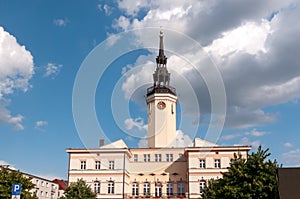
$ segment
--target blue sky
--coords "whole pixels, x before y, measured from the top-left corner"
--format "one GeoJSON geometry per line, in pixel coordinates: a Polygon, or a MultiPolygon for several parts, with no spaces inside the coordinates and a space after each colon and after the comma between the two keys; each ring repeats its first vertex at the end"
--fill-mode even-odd
{"type": "Polygon", "coordinates": [[[255,150],[259,144],[271,150],[272,157],[285,166],[300,166],[299,104],[300,90],[300,48],[299,1],[291,0],[280,2],[252,0],[206,1],[191,0],[187,2],[146,0],[130,1],[68,0],[40,1],[36,0],[26,1],[9,0],[0,2],[0,164],[9,164],[23,171],[49,178],[67,178],[68,156],[64,149],[70,148],[96,147],[100,138],[105,137],[107,142],[122,138],[131,147],[145,146],[145,140],[147,125],[147,111],[144,97],[147,87],[151,86],[157,52],[159,29],[164,30],[166,54],[168,58],[168,68],[171,72],[171,84],[176,87],[179,98],[178,111],[178,138],[182,145],[188,145],[195,136],[209,139],[218,138],[217,143],[221,145],[232,145],[237,144],[252,145],[255,150]],[[210,132],[208,126],[218,130],[210,132]],[[89,109],[96,117],[90,115],[89,109]]]}

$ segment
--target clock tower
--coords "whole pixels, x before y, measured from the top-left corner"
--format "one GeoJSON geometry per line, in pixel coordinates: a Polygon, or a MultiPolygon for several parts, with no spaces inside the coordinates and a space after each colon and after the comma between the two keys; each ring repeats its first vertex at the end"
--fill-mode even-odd
{"type": "Polygon", "coordinates": [[[160,33],[159,54],[156,59],[156,69],[153,75],[154,85],[147,89],[147,93],[146,100],[148,107],[148,148],[171,147],[176,147],[176,107],[177,99],[176,92],[175,88],[170,86],[170,74],[167,69],[167,59],[164,54],[163,37],[163,33],[161,30],[160,33]]]}

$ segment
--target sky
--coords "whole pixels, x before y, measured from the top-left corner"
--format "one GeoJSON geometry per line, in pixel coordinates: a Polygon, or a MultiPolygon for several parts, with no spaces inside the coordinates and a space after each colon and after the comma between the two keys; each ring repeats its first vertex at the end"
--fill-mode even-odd
{"type": "Polygon", "coordinates": [[[244,0],[192,0],[188,1],[174,0],[170,1],[146,0],[115,0],[111,1],[93,0],[55,0],[47,1],[31,0],[27,1],[9,0],[0,0],[0,164],[8,164],[22,171],[47,178],[67,178],[68,160],[67,148],[97,148],[100,139],[104,138],[106,143],[123,139],[129,147],[145,147],[147,143],[147,108],[145,100],[146,89],[153,84],[152,75],[156,67],[155,58],[158,54],[159,32],[163,30],[165,53],[168,58],[167,68],[171,73],[171,84],[176,90],[178,96],[177,115],[177,146],[190,146],[194,138],[198,137],[222,145],[251,145],[254,152],[259,145],[270,149],[271,157],[284,166],[300,166],[300,136],[299,131],[300,99],[300,23],[300,6],[297,0],[276,1],[244,0]]]}

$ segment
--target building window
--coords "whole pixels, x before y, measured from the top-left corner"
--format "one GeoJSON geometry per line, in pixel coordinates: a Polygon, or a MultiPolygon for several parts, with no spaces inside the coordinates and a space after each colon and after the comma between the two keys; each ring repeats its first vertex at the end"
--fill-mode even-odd
{"type": "Polygon", "coordinates": [[[43,198],[44,195],[44,192],[42,191],[41,190],[40,194],[43,198]]]}
{"type": "Polygon", "coordinates": [[[114,161],[109,161],[109,168],[110,170],[114,170],[114,161]]]}
{"type": "Polygon", "coordinates": [[[200,162],[200,168],[205,168],[206,167],[205,162],[205,161],[206,160],[202,159],[198,162],[200,162]]]}
{"type": "Polygon", "coordinates": [[[167,188],[166,193],[167,191],[167,196],[172,196],[173,194],[173,183],[169,182],[167,184],[167,188]]]}
{"type": "Polygon", "coordinates": [[[80,166],[81,170],[85,170],[86,168],[86,161],[81,161],[81,168],[80,166]]]}
{"type": "Polygon", "coordinates": [[[42,181],[41,184],[41,186],[44,186],[44,181],[42,181]]]}
{"type": "Polygon", "coordinates": [[[134,154],[134,162],[138,162],[138,154],[134,154]]]}
{"type": "Polygon", "coordinates": [[[95,164],[95,168],[96,170],[100,170],[101,166],[101,162],[100,161],[96,161],[95,164]]]}
{"type": "Polygon", "coordinates": [[[183,155],[182,153],[179,153],[179,160],[182,161],[184,160],[183,155]]]}
{"type": "Polygon", "coordinates": [[[173,154],[166,154],[166,161],[168,162],[172,162],[173,160],[173,154]]]}
{"type": "Polygon", "coordinates": [[[101,182],[97,181],[95,182],[94,183],[94,192],[98,194],[100,193],[100,183],[101,182]]]}
{"type": "Polygon", "coordinates": [[[132,196],[138,196],[138,183],[133,183],[132,186],[132,196]]]}
{"type": "Polygon", "coordinates": [[[49,187],[49,183],[47,181],[46,186],[47,187],[49,187]]]}
{"type": "Polygon", "coordinates": [[[185,184],[181,182],[179,183],[178,184],[178,191],[177,191],[179,196],[184,196],[185,194],[184,185],[185,184]]]}
{"type": "Polygon", "coordinates": [[[155,182],[155,196],[158,197],[158,196],[161,197],[162,195],[162,183],[160,182],[155,182]]]}
{"type": "Polygon", "coordinates": [[[146,196],[149,196],[150,194],[150,183],[149,182],[145,182],[144,185],[144,190],[143,188],[144,193],[142,193],[146,196]]]}
{"type": "Polygon", "coordinates": [[[161,162],[162,160],[162,155],[160,154],[155,154],[155,162],[161,162]]]}
{"type": "Polygon", "coordinates": [[[215,168],[221,168],[220,160],[218,159],[216,159],[215,162],[215,168]]]}
{"type": "Polygon", "coordinates": [[[200,193],[203,193],[203,191],[206,185],[206,182],[203,180],[201,180],[200,183],[200,193]]]}
{"type": "Polygon", "coordinates": [[[150,154],[144,154],[144,162],[150,162],[150,154]]]}
{"type": "Polygon", "coordinates": [[[114,182],[109,182],[108,185],[108,194],[114,194],[114,182]]]}
{"type": "Polygon", "coordinates": [[[48,197],[48,192],[46,192],[46,197],[48,197]]]}

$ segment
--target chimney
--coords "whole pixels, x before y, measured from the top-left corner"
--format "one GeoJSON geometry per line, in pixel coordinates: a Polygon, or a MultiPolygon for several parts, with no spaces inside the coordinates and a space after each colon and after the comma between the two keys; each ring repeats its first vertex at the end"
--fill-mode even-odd
{"type": "Polygon", "coordinates": [[[99,143],[99,147],[100,147],[104,146],[105,142],[104,143],[104,139],[100,139],[99,143]]]}

